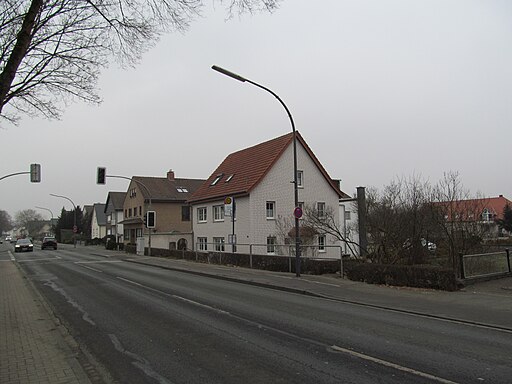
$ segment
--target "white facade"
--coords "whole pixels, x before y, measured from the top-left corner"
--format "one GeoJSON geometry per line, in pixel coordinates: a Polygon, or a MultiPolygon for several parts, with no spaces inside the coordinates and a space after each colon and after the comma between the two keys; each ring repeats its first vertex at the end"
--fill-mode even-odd
{"type": "MultiPolygon", "coordinates": [[[[236,198],[236,209],[235,232],[237,239],[237,252],[249,253],[249,245],[252,244],[252,252],[256,254],[274,253],[287,255],[294,252],[289,246],[272,248],[267,246],[268,239],[274,237],[277,244],[283,245],[289,231],[294,229],[294,207],[293,164],[293,146],[289,145],[261,181],[250,191],[250,195],[236,198]],[[274,211],[273,217],[267,217],[267,202],[273,203],[274,211]]],[[[299,203],[315,206],[318,202],[325,203],[326,208],[330,209],[334,212],[338,212],[339,195],[320,171],[306,150],[298,143],[297,147],[298,171],[302,171],[303,177],[303,185],[299,187],[299,203]]],[[[223,238],[225,243],[225,250],[230,251],[231,247],[228,243],[228,235],[232,233],[232,223],[230,217],[224,217],[224,221],[215,221],[213,216],[214,212],[214,206],[223,205],[223,200],[203,204],[199,203],[192,204],[193,214],[194,249],[199,249],[198,244],[201,239],[206,239],[208,246],[207,250],[216,250],[214,244],[214,238],[223,238]],[[206,221],[200,221],[198,215],[198,209],[206,208],[207,216],[206,221]]],[[[303,255],[318,257],[340,258],[341,250],[339,241],[330,235],[318,234],[324,236],[323,247],[318,247],[318,235],[313,240],[310,247],[303,247],[303,255]]]]}
{"type": "Polygon", "coordinates": [[[341,199],[339,204],[340,230],[342,235],[348,242],[341,242],[344,255],[348,255],[356,257],[360,256],[359,241],[358,218],[357,203],[352,199],[348,199],[344,201],[341,199]]]}
{"type": "Polygon", "coordinates": [[[91,224],[91,239],[97,238],[101,239],[105,237],[106,235],[106,226],[104,225],[99,225],[98,222],[95,209],[93,209],[91,224]]]}

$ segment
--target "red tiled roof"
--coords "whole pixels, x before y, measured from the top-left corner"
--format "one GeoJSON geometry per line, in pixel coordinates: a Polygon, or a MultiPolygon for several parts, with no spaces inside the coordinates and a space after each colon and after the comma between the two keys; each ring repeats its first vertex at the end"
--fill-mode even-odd
{"type": "MultiPolygon", "coordinates": [[[[293,133],[290,133],[256,145],[233,153],[227,156],[224,160],[189,200],[189,202],[196,202],[200,201],[222,199],[226,196],[248,194],[264,177],[284,152],[288,146],[293,143],[293,133]],[[221,177],[219,181],[214,185],[211,184],[217,177],[221,177]]],[[[307,145],[301,135],[297,131],[297,145],[302,145],[323,175],[339,196],[344,195],[329,176],[314,154],[307,145]]]]}
{"type": "Polygon", "coordinates": [[[459,215],[463,220],[474,219],[479,220],[485,208],[492,214],[494,215],[494,219],[503,219],[503,213],[504,209],[507,204],[512,208],[512,202],[501,195],[499,197],[474,199],[465,200],[450,202],[440,202],[435,204],[440,206],[450,207],[453,215],[459,215]]]}

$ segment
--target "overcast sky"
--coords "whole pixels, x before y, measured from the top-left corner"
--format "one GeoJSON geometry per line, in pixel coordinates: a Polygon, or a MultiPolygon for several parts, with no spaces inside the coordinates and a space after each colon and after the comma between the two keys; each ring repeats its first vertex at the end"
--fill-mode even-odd
{"type": "MultiPolygon", "coordinates": [[[[0,208],[14,216],[17,211],[42,206],[50,209],[57,217],[62,207],[73,208],[65,199],[50,197],[50,193],[67,196],[80,206],[105,201],[108,191],[127,191],[128,181],[108,178],[105,186],[95,185],[96,166],[105,166],[109,175],[163,177],[170,168],[181,178],[207,178],[228,154],[290,132],[291,125],[284,109],[271,95],[249,84],[235,81],[210,69],[214,63],[270,88],[280,96],[290,109],[297,128],[332,178],[342,179],[342,190],[351,195],[357,186],[382,187],[398,176],[419,175],[435,184],[448,171],[458,171],[465,187],[475,194],[512,197],[512,2],[508,0],[396,0],[285,0],[275,13],[247,15],[227,21],[225,10],[221,6],[205,8],[203,17],[194,21],[187,33],[166,35],[146,54],[137,68],[124,70],[114,65],[102,74],[99,85],[103,102],[99,107],[80,103],[69,105],[61,121],[23,118],[18,127],[4,124],[0,132],[1,155],[0,176],[29,170],[29,163],[42,164],[42,183],[30,184],[28,174],[0,180],[0,208]]],[[[38,210],[47,219],[50,212],[38,210]]]]}

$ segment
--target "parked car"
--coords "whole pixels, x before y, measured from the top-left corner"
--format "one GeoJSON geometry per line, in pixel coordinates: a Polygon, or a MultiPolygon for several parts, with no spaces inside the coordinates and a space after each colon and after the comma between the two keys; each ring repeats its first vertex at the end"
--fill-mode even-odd
{"type": "Polygon", "coordinates": [[[55,237],[44,237],[41,244],[41,249],[43,250],[47,248],[52,248],[55,250],[57,250],[57,241],[55,237]]]}
{"type": "Polygon", "coordinates": [[[15,248],[15,252],[21,252],[25,251],[32,252],[33,250],[33,245],[30,239],[19,239],[16,241],[15,248]]]}

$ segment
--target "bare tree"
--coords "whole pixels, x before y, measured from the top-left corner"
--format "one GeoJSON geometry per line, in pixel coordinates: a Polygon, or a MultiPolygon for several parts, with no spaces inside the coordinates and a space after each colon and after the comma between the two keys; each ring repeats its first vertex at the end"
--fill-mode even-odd
{"type": "Polygon", "coordinates": [[[13,228],[12,227],[12,221],[11,217],[8,212],[1,210],[0,211],[0,235],[4,232],[8,231],[13,228]]]}
{"type": "Polygon", "coordinates": [[[15,223],[18,229],[22,231],[20,232],[25,235],[27,234],[32,235],[36,234],[43,227],[45,223],[43,218],[41,214],[32,209],[25,210],[19,211],[15,213],[15,223]]]}
{"type": "Polygon", "coordinates": [[[418,264],[423,262],[428,251],[423,244],[436,232],[434,226],[429,208],[432,196],[432,189],[429,183],[418,176],[414,176],[407,178],[398,178],[385,187],[381,194],[375,189],[369,189],[367,198],[368,222],[368,232],[372,246],[370,254],[373,260],[385,263],[401,263],[418,264]]]}
{"type": "Polygon", "coordinates": [[[303,226],[311,228],[317,233],[324,234],[332,236],[346,245],[352,255],[358,255],[357,247],[360,247],[358,243],[351,240],[347,234],[348,232],[343,230],[340,223],[339,217],[339,212],[330,206],[327,207],[320,213],[315,205],[306,204],[304,207],[303,226]]]}
{"type": "MultiPolygon", "coordinates": [[[[62,112],[59,106],[75,99],[98,104],[100,99],[96,91],[96,85],[100,70],[108,66],[110,58],[114,58],[122,64],[134,65],[140,58],[142,53],[151,47],[162,33],[175,30],[183,31],[200,12],[205,0],[1,0],[0,5],[0,117],[16,123],[20,114],[39,114],[49,118],[57,118],[62,112]],[[14,112],[8,113],[3,110],[7,104],[14,112]]],[[[252,12],[263,9],[269,11],[276,9],[279,0],[217,0],[225,6],[230,17],[235,13],[252,12]]]]}
{"type": "Polygon", "coordinates": [[[486,198],[470,198],[470,193],[463,185],[457,172],[449,172],[444,174],[443,179],[439,181],[434,190],[432,209],[432,215],[447,244],[448,251],[454,270],[458,270],[458,261],[457,257],[460,252],[467,253],[479,246],[488,228],[485,225],[481,217],[486,204],[486,198]]]}

